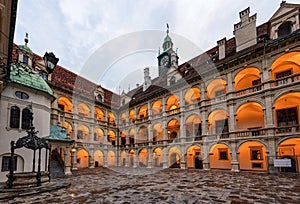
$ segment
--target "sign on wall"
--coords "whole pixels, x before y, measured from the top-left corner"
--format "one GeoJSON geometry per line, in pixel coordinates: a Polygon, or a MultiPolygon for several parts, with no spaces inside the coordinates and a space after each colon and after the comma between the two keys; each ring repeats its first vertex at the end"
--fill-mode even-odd
{"type": "Polygon", "coordinates": [[[291,160],[292,159],[274,159],[274,167],[292,167],[291,160]]]}

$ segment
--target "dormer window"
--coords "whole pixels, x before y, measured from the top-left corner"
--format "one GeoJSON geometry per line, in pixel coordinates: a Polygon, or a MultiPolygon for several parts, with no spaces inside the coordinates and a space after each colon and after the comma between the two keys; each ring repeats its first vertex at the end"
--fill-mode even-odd
{"type": "Polygon", "coordinates": [[[102,97],[99,93],[96,98],[97,98],[97,101],[102,102],[102,97]]]}
{"type": "Polygon", "coordinates": [[[174,85],[176,81],[176,79],[173,75],[170,80],[170,85],[174,85]]]}
{"type": "Polygon", "coordinates": [[[292,33],[292,22],[288,21],[289,22],[285,22],[281,24],[278,28],[278,36],[279,38],[282,37],[286,36],[292,33]]]}
{"type": "Polygon", "coordinates": [[[26,55],[23,55],[23,63],[28,65],[29,59],[30,58],[26,55]]]}

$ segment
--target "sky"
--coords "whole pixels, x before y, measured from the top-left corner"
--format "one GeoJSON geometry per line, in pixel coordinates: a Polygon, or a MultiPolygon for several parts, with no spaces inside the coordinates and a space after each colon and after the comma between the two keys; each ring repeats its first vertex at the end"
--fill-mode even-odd
{"type": "MultiPolygon", "coordinates": [[[[250,15],[257,13],[257,26],[269,20],[279,7],[282,0],[218,0],[202,1],[188,0],[182,1],[176,0],[54,0],[19,0],[18,5],[15,35],[15,43],[19,45],[24,43],[25,32],[29,34],[29,46],[33,52],[43,56],[45,52],[53,52],[59,59],[59,65],[98,84],[117,93],[123,90],[127,91],[134,88],[138,82],[140,85],[143,81],[143,68],[149,67],[152,80],[157,76],[157,56],[165,36],[168,22],[171,37],[178,54],[181,63],[192,58],[217,45],[217,41],[225,37],[229,39],[233,37],[233,25],[239,22],[239,12],[250,6],[250,15]]],[[[298,3],[292,0],[287,3],[298,3]]]]}

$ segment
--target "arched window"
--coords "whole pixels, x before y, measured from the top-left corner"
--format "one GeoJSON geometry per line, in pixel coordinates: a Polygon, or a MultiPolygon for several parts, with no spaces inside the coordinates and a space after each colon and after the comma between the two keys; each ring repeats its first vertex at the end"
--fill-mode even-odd
{"type": "Polygon", "coordinates": [[[32,113],[28,108],[24,108],[26,109],[23,109],[22,114],[22,127],[21,125],[22,129],[28,130],[31,125],[32,119],[32,113]]]}
{"type": "Polygon", "coordinates": [[[102,102],[102,100],[103,100],[101,95],[99,93],[97,96],[97,101],[102,102]]]}
{"type": "Polygon", "coordinates": [[[20,108],[16,106],[12,106],[10,110],[10,128],[19,128],[20,120],[20,108]]]}
{"type": "Polygon", "coordinates": [[[174,85],[176,81],[176,79],[173,75],[170,80],[170,85],[174,85]]]}
{"type": "Polygon", "coordinates": [[[289,20],[288,22],[285,22],[281,24],[278,28],[278,36],[279,38],[282,37],[286,36],[292,33],[292,24],[289,20]]]}

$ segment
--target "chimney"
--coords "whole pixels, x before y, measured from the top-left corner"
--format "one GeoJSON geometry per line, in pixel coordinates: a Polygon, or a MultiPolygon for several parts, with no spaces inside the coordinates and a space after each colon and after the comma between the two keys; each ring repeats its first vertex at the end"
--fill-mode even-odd
{"type": "Polygon", "coordinates": [[[144,70],[144,78],[143,91],[144,91],[149,87],[151,86],[151,79],[149,69],[149,67],[146,67],[144,70]]]}
{"type": "Polygon", "coordinates": [[[218,46],[219,60],[224,59],[226,56],[226,45],[225,47],[226,43],[226,37],[218,41],[217,42],[218,46]]]}
{"type": "Polygon", "coordinates": [[[234,30],[233,34],[235,35],[236,45],[236,52],[237,52],[244,49],[256,44],[257,42],[256,23],[256,14],[255,14],[250,17],[249,16],[250,12],[250,8],[248,6],[248,8],[244,10],[239,13],[240,18],[240,22],[234,25],[234,30]]]}

